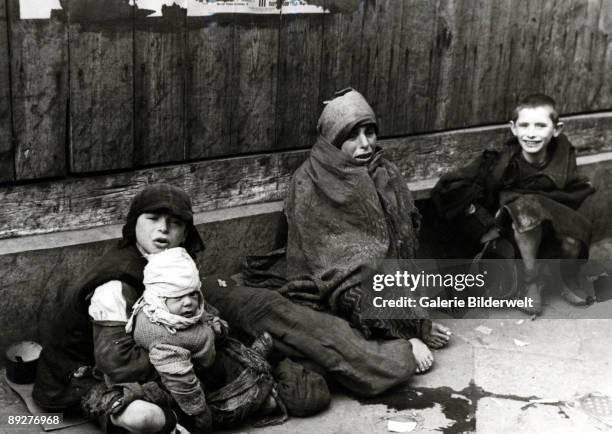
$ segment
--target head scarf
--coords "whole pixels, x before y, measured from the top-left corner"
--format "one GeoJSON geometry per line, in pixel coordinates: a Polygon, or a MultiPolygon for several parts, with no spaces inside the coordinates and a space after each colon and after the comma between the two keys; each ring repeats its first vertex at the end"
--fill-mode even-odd
{"type": "Polygon", "coordinates": [[[126,326],[126,332],[130,333],[133,328],[133,318],[142,310],[150,322],[162,325],[173,335],[177,329],[184,329],[199,322],[204,312],[203,301],[199,272],[195,263],[184,248],[178,247],[165,250],[159,253],[148,255],[148,263],[144,269],[144,281],[145,289],[142,296],[134,305],[132,314],[126,326]],[[195,315],[189,318],[170,313],[166,304],[166,299],[181,297],[195,291],[199,292],[199,304],[195,315]]]}
{"type": "Polygon", "coordinates": [[[347,88],[337,92],[336,95],[332,100],[325,102],[325,107],[318,121],[317,128],[320,138],[339,149],[355,126],[370,124],[377,127],[376,117],[373,110],[361,93],[351,88],[347,88]]]}
{"type": "Polygon", "coordinates": [[[147,212],[166,212],[179,218],[186,223],[186,241],[182,244],[193,258],[197,252],[204,250],[204,244],[196,228],[193,223],[193,214],[191,201],[188,195],[182,190],[172,185],[166,184],[154,184],[146,187],[136,195],[132,201],[122,233],[123,237],[120,244],[122,248],[136,243],[136,236],[135,232],[136,222],[140,215],[147,212]]]}

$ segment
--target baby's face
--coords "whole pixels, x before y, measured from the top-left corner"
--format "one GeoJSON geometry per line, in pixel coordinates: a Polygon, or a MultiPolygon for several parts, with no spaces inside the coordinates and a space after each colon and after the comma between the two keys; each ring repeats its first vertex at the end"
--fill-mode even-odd
{"type": "Polygon", "coordinates": [[[557,137],[560,133],[561,129],[553,123],[551,116],[551,108],[547,106],[540,106],[536,107],[528,107],[521,109],[515,122],[511,120],[511,127],[512,133],[516,136],[521,147],[524,153],[532,155],[538,155],[546,153],[547,147],[553,137],[557,137]]]}
{"type": "Polygon", "coordinates": [[[166,300],[166,305],[170,313],[188,318],[192,317],[197,313],[199,304],[199,291],[194,291],[190,293],[180,297],[168,298],[166,300]]]}

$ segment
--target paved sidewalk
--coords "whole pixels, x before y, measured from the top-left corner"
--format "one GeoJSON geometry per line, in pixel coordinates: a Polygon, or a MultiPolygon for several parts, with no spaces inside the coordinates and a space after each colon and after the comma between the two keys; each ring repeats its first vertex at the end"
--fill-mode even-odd
{"type": "MultiPolygon", "coordinates": [[[[333,433],[387,433],[389,421],[414,422],[413,433],[454,433],[465,432],[492,433],[587,433],[612,432],[611,428],[570,406],[577,398],[592,392],[598,392],[612,397],[612,320],[546,319],[561,313],[572,315],[578,308],[569,306],[561,298],[548,296],[543,316],[533,321],[526,314],[520,319],[475,319],[469,320],[443,319],[439,321],[452,328],[454,334],[451,345],[446,349],[434,352],[436,363],[428,374],[416,376],[412,382],[385,396],[367,400],[361,400],[335,394],[331,407],[321,415],[305,419],[293,418],[283,425],[258,429],[248,428],[231,432],[316,434],[333,433]]],[[[0,433],[43,433],[37,425],[18,429],[6,425],[6,415],[27,415],[27,411],[17,395],[12,392],[4,382],[0,380],[0,433]]],[[[59,434],[85,434],[98,432],[91,424],[60,430],[59,434]]],[[[587,308],[612,312],[612,299],[587,308]]]]}

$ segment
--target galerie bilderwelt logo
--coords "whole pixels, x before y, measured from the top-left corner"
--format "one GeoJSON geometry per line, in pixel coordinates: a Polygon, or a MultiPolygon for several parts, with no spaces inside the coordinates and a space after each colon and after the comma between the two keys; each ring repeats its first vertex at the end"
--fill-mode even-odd
{"type": "Polygon", "coordinates": [[[525,289],[523,264],[521,260],[491,259],[478,261],[462,260],[385,260],[363,267],[361,284],[365,294],[361,299],[361,310],[363,319],[393,319],[430,317],[433,309],[457,318],[496,318],[521,317],[543,299],[546,303],[559,304],[559,308],[550,311],[559,318],[612,318],[612,309],[596,306],[597,296],[594,283],[608,264],[596,264],[583,261],[539,260],[537,268],[541,274],[538,279],[542,294],[540,301],[533,299],[525,289]],[[571,285],[585,301],[583,306],[568,305],[561,295],[561,290],[571,285]]]}

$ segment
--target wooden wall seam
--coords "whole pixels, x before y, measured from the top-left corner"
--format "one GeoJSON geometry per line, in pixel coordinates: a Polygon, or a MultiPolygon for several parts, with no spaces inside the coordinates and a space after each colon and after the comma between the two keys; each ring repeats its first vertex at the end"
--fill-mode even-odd
{"type": "Polygon", "coordinates": [[[0,0],[0,182],[9,182],[13,181],[15,176],[14,169],[15,165],[14,158],[14,139],[12,112],[12,101],[10,53],[10,24],[8,20],[7,5],[8,0],[0,0]]]}

